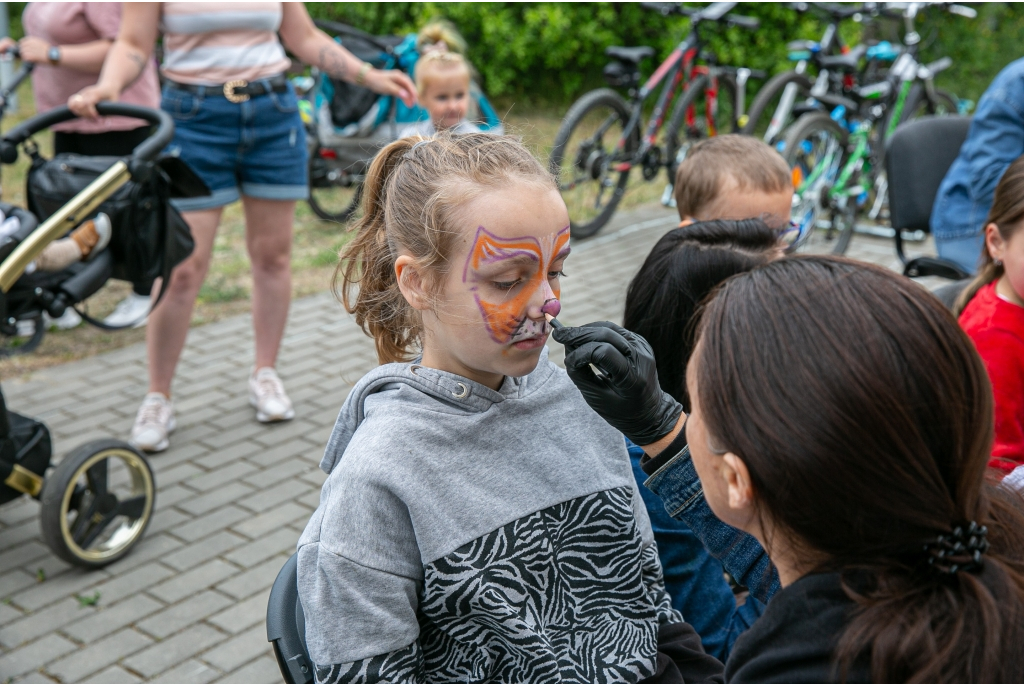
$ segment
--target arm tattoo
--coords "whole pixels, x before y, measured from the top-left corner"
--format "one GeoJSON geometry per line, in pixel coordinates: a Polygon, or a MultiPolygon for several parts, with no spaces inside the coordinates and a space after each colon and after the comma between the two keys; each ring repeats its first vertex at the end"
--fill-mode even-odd
{"type": "Polygon", "coordinates": [[[350,70],[335,45],[325,45],[320,50],[317,65],[320,69],[334,79],[344,80],[350,70]]]}
{"type": "Polygon", "coordinates": [[[127,88],[141,76],[144,70],[146,62],[144,55],[139,52],[134,50],[130,50],[127,55],[129,60],[137,67],[136,73],[125,86],[127,88]]]}

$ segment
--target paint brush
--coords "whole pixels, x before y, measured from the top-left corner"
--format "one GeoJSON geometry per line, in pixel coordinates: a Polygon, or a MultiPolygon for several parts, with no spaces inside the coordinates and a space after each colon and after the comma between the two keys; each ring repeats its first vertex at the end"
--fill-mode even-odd
{"type": "MultiPolygon", "coordinates": [[[[549,313],[545,313],[545,317],[550,326],[554,329],[560,329],[565,326],[549,313]]],[[[608,378],[607,374],[594,364],[590,364],[592,370],[596,377],[602,379],[608,378]]]]}

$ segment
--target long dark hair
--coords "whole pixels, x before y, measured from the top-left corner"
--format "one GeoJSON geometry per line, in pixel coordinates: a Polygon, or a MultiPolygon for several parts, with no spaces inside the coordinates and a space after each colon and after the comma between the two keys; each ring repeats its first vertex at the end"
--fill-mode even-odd
{"type": "MultiPolygon", "coordinates": [[[[992,206],[982,230],[991,223],[996,224],[999,233],[1004,241],[1009,241],[1012,235],[1024,225],[1024,156],[1020,156],[1012,163],[1003,174],[995,190],[992,206]]],[[[988,250],[987,239],[982,249],[981,262],[977,276],[971,281],[958,298],[953,310],[958,314],[962,312],[967,304],[982,287],[1002,277],[1004,270],[1003,264],[996,264],[988,250]]]]}
{"type": "Polygon", "coordinates": [[[642,336],[651,344],[656,359],[660,385],[689,411],[689,400],[686,388],[685,371],[693,346],[693,329],[694,315],[700,302],[724,280],[772,259],[778,251],[778,232],[757,219],[719,220],[693,223],[668,232],[655,244],[639,271],[628,286],[623,323],[625,328],[642,336]]]}
{"type": "Polygon", "coordinates": [[[698,385],[702,410],[715,449],[738,454],[748,467],[760,514],[815,560],[815,570],[842,572],[846,592],[859,605],[836,648],[836,677],[844,680],[853,661],[870,665],[871,677],[877,682],[1022,682],[1024,676],[1024,501],[1018,493],[985,478],[993,434],[992,392],[982,361],[950,312],[918,285],[887,270],[839,258],[812,256],[781,259],[729,280],[708,305],[700,326],[698,385]],[[928,566],[924,545],[972,520],[987,527],[990,544],[980,573],[961,570],[945,575],[928,566]]]}

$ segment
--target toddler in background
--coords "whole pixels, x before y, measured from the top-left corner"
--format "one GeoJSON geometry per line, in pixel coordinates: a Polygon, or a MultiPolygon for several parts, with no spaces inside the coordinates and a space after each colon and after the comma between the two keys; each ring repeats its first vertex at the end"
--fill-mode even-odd
{"type": "MultiPolygon", "coordinates": [[[[961,325],[973,341],[988,371],[995,398],[995,435],[990,466],[1006,474],[1024,464],[1024,229],[1024,156],[1016,159],[1003,174],[995,190],[993,203],[984,229],[984,243],[981,266],[977,276],[968,286],[958,300],[956,307],[961,325]]],[[[1017,473],[1012,480],[1020,487],[1024,473],[1017,473]]]]}
{"type": "Polygon", "coordinates": [[[449,130],[454,133],[470,133],[479,132],[479,127],[466,120],[470,102],[471,74],[469,64],[461,54],[438,46],[425,52],[418,61],[415,68],[415,80],[420,104],[428,111],[429,119],[408,126],[402,132],[401,137],[420,136],[429,137],[442,130],[449,130]]]}

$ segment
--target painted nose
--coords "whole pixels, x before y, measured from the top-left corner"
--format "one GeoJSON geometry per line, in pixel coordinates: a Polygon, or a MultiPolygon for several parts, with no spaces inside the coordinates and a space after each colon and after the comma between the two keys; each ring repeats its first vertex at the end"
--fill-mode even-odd
{"type": "Polygon", "coordinates": [[[536,319],[542,319],[545,313],[556,317],[560,310],[560,303],[552,289],[549,282],[545,280],[537,291],[534,296],[534,302],[531,307],[530,317],[536,319]]]}

